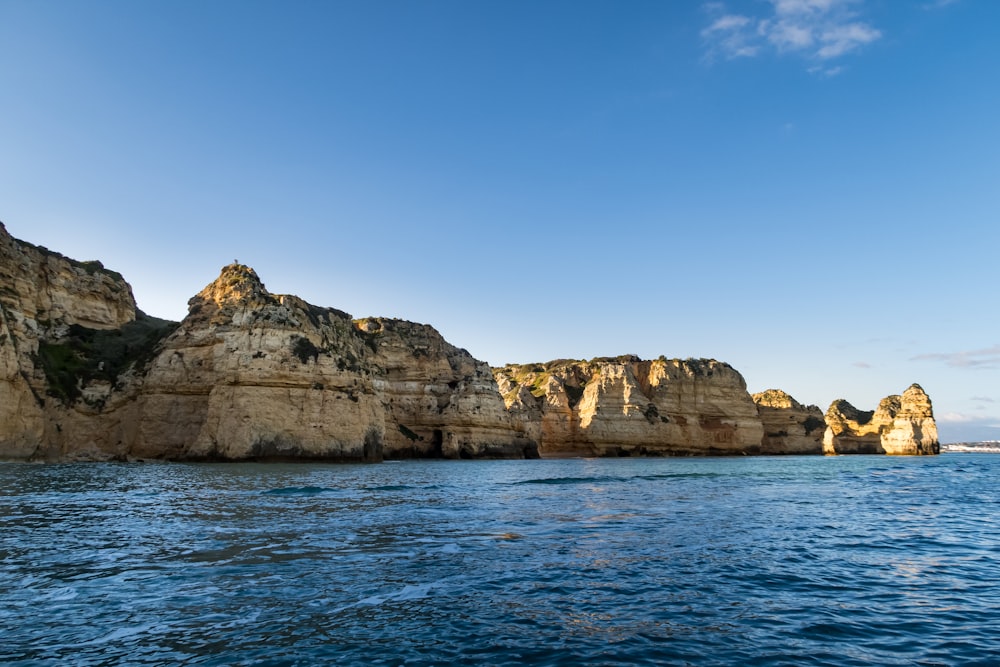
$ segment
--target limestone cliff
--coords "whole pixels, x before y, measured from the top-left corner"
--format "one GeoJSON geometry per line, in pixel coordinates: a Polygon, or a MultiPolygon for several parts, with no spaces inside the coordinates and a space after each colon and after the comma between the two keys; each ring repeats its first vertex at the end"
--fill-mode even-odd
{"type": "Polygon", "coordinates": [[[757,406],[764,430],[760,453],[769,454],[823,454],[823,439],[825,424],[823,412],[815,405],[804,406],[782,390],[772,389],[751,395],[757,406]]]}
{"type": "Polygon", "coordinates": [[[431,326],[380,318],[353,320],[345,312],[313,306],[296,297],[269,294],[251,268],[236,264],[224,268],[219,278],[191,300],[189,314],[152,363],[138,400],[140,432],[132,455],[214,459],[305,458],[348,460],[376,460],[386,457],[431,456],[453,458],[532,456],[533,446],[514,425],[500,398],[487,365],[448,343],[431,326]]]}
{"type": "Polygon", "coordinates": [[[293,459],[380,460],[384,457],[520,457],[536,455],[535,447],[505,408],[488,365],[446,342],[431,326],[380,318],[355,320],[339,310],[315,307],[296,297],[270,294],[251,268],[234,263],[189,302],[189,315],[179,324],[151,318],[136,309],[131,290],[121,277],[95,262],[82,263],[14,239],[0,228],[0,459],[53,460],[155,458],[195,460],[293,459]]]}
{"type": "Polygon", "coordinates": [[[911,455],[939,454],[940,448],[930,399],[919,385],[913,384],[901,395],[892,395],[882,399],[876,411],[860,411],[844,399],[833,401],[825,416],[827,425],[823,442],[823,451],[827,454],[878,454],[911,455]]]}
{"type": "Polygon", "coordinates": [[[931,454],[940,451],[930,400],[918,385],[883,400],[875,412],[860,412],[845,401],[835,401],[825,415],[776,389],[749,396],[742,376],[726,363],[702,359],[644,361],[634,356],[489,368],[427,325],[384,318],[355,319],[340,310],[316,307],[294,296],[270,294],[251,267],[233,263],[190,301],[188,317],[176,324],[141,313],[124,278],[97,262],[80,262],[11,237],[0,223],[0,460],[89,460],[147,458],[183,460],[312,459],[345,461],[416,457],[472,458],[495,457],[664,455],[854,453],[931,454]]]}
{"type": "Polygon", "coordinates": [[[45,455],[52,425],[46,410],[46,377],[43,367],[62,351],[53,343],[82,328],[95,331],[118,329],[136,320],[137,312],[131,289],[119,274],[105,269],[100,262],[78,262],[44,248],[14,239],[0,223],[0,457],[22,459],[45,455]]]}
{"type": "Polygon", "coordinates": [[[743,454],[760,452],[763,426],[741,375],[726,363],[704,359],[643,361],[634,355],[585,361],[559,360],[544,364],[510,365],[493,370],[508,409],[525,424],[526,433],[539,443],[539,452],[545,456],[576,455],[600,456],[743,454]]]}

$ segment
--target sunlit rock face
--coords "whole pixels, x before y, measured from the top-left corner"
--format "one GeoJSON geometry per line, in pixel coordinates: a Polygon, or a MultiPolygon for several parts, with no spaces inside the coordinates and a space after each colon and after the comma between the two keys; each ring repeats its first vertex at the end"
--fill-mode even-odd
{"type": "Polygon", "coordinates": [[[901,395],[892,395],[882,399],[876,411],[861,411],[842,399],[833,402],[825,415],[827,426],[823,442],[823,451],[827,454],[871,454],[920,455],[939,454],[940,447],[930,399],[919,385],[913,384],[901,395]]]}
{"type": "Polygon", "coordinates": [[[763,428],[758,412],[741,375],[726,363],[702,359],[644,361],[634,356],[585,361],[559,360],[544,364],[510,365],[493,370],[508,410],[523,423],[528,436],[538,441],[542,456],[586,455],[591,456],[742,454],[760,453],[763,428]]]}
{"type": "Polygon", "coordinates": [[[270,294],[252,269],[237,263],[224,268],[219,277],[189,301],[189,315],[179,324],[148,317],[136,310],[128,283],[99,265],[77,262],[15,240],[0,228],[0,276],[3,280],[0,322],[0,459],[95,460],[146,458],[193,460],[296,460],[377,461],[389,457],[502,458],[537,456],[536,447],[506,410],[487,364],[446,342],[431,326],[378,318],[355,320],[340,310],[315,307],[296,297],[270,294]]]}
{"type": "Polygon", "coordinates": [[[191,300],[189,315],[170,338],[148,371],[140,400],[144,430],[134,455],[216,459],[304,458],[371,461],[386,458],[421,457],[467,458],[532,456],[534,449],[505,410],[487,365],[448,343],[431,326],[381,318],[355,320],[340,310],[315,307],[296,297],[269,294],[251,269],[240,265],[226,266],[219,278],[191,300]],[[165,440],[156,435],[175,413],[185,413],[185,431],[165,440]]]}
{"type": "Polygon", "coordinates": [[[577,455],[586,456],[853,453],[936,454],[939,447],[930,399],[918,385],[883,400],[875,412],[861,412],[845,401],[835,401],[826,414],[824,432],[818,408],[803,406],[779,389],[749,396],[742,376],[726,363],[702,359],[644,361],[634,356],[491,368],[446,341],[429,325],[384,318],[355,319],[339,310],[314,306],[294,296],[270,294],[253,269],[235,262],[189,301],[189,315],[179,324],[149,317],[137,309],[128,283],[98,262],[80,262],[15,239],[0,224],[0,459],[33,460],[290,460],[377,461],[386,458],[510,458],[577,455]]]}
{"type": "Polygon", "coordinates": [[[63,350],[57,344],[72,331],[82,327],[96,331],[117,329],[134,321],[137,314],[135,302],[130,288],[120,275],[104,268],[100,262],[78,262],[42,247],[14,239],[0,223],[0,459],[28,459],[59,454],[52,446],[60,424],[52,419],[52,399],[47,394],[48,384],[41,363],[51,360],[70,362],[59,358],[63,350]]]}
{"type": "Polygon", "coordinates": [[[761,446],[761,454],[823,454],[823,440],[826,424],[823,413],[816,405],[804,406],[782,390],[772,389],[751,395],[757,406],[764,430],[761,446]]]}

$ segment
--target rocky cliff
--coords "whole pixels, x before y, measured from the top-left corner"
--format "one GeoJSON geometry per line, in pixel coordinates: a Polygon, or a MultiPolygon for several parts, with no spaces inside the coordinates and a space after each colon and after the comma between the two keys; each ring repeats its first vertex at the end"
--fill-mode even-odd
{"type": "Polygon", "coordinates": [[[50,398],[46,396],[47,383],[44,369],[61,350],[52,343],[84,328],[94,332],[118,329],[134,321],[138,315],[130,287],[120,275],[104,268],[100,262],[78,262],[42,247],[14,239],[0,223],[0,457],[22,459],[46,455],[53,425],[48,415],[52,408],[50,398]]]}
{"type": "Polygon", "coordinates": [[[823,438],[826,424],[823,413],[816,405],[804,406],[782,390],[771,389],[766,391],[753,394],[752,399],[757,406],[764,430],[764,434],[761,445],[761,454],[823,454],[823,438]]]}
{"type": "Polygon", "coordinates": [[[827,454],[878,454],[911,455],[939,454],[940,447],[930,399],[919,384],[913,384],[901,395],[892,395],[882,399],[876,411],[860,411],[844,399],[833,401],[825,416],[826,428],[823,441],[823,451],[827,454]]]}
{"type": "Polygon", "coordinates": [[[744,454],[760,452],[763,426],[741,375],[726,363],[704,359],[643,361],[634,355],[585,361],[559,360],[544,364],[510,365],[493,370],[508,409],[525,425],[526,433],[538,442],[540,454],[547,456],[574,455],[598,456],[744,454]]]}
{"type": "Polygon", "coordinates": [[[189,315],[180,324],[152,318],[138,310],[128,283],[98,262],[80,262],[11,237],[0,224],[0,460],[92,460],[150,458],[181,460],[307,459],[361,461],[414,457],[480,458],[584,455],[588,456],[828,453],[934,454],[939,448],[930,400],[918,385],[883,400],[876,412],[861,412],[845,401],[836,401],[824,415],[777,389],[749,396],[743,377],[726,363],[703,359],[645,361],[633,356],[491,368],[446,341],[431,326],[384,318],[355,319],[340,310],[316,307],[294,296],[271,294],[250,267],[234,263],[189,301],[189,315]]]}
{"type": "Polygon", "coordinates": [[[373,461],[388,457],[478,458],[535,456],[537,450],[505,408],[488,365],[447,342],[431,326],[381,318],[356,320],[336,309],[315,307],[296,297],[270,294],[251,268],[237,264],[224,267],[219,277],[189,301],[189,315],[179,324],[151,318],[137,310],[128,284],[96,263],[80,263],[16,240],[0,228],[0,275],[2,287],[0,319],[0,458],[50,460],[156,458],[192,460],[308,459],[373,461]]]}

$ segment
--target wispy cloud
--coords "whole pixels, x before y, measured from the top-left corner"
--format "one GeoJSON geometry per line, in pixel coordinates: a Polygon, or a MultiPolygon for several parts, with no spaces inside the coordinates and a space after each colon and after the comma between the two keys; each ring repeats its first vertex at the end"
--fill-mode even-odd
{"type": "Polygon", "coordinates": [[[930,2],[925,3],[923,7],[930,10],[943,8],[957,3],[960,0],[933,0],[930,2]]]}
{"type": "Polygon", "coordinates": [[[842,71],[842,67],[826,64],[830,61],[855,51],[881,38],[883,32],[861,19],[862,0],[770,0],[768,11],[748,15],[729,12],[725,4],[718,2],[705,3],[704,8],[711,18],[709,25],[701,31],[709,59],[731,59],[751,57],[767,52],[805,57],[817,63],[808,71],[827,76],[834,76],[842,71]]]}
{"type": "Polygon", "coordinates": [[[859,361],[852,364],[855,367],[864,369],[868,369],[872,368],[872,365],[866,362],[862,361],[859,361]]]}
{"type": "Polygon", "coordinates": [[[987,403],[997,403],[996,399],[990,397],[982,396],[974,396],[970,398],[973,401],[987,403]]]}
{"type": "Polygon", "coordinates": [[[954,412],[947,412],[945,413],[936,415],[936,421],[944,423],[966,423],[979,422],[983,421],[983,417],[954,412]]]}
{"type": "Polygon", "coordinates": [[[910,360],[925,361],[940,361],[951,367],[979,369],[1000,367],[1000,345],[995,345],[991,347],[977,350],[948,353],[932,353],[917,355],[910,360]]]}

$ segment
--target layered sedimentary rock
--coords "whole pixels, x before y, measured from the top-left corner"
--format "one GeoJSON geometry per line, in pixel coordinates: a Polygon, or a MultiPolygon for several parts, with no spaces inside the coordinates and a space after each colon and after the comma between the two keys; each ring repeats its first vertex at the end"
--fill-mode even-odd
{"type": "Polygon", "coordinates": [[[384,457],[520,457],[536,455],[535,447],[505,408],[488,365],[447,342],[430,326],[383,318],[356,320],[336,309],[315,307],[296,297],[270,294],[251,268],[234,263],[189,302],[189,315],[179,324],[148,317],[137,310],[127,283],[95,263],[80,263],[15,240],[0,229],[0,276],[3,280],[0,317],[0,458],[51,460],[152,458],[210,460],[277,459],[380,460],[384,457]]]}
{"type": "Polygon", "coordinates": [[[357,460],[415,457],[477,458],[549,455],[678,455],[812,453],[930,454],[940,450],[930,400],[918,385],[883,400],[876,412],[860,412],[844,400],[835,402],[825,416],[776,389],[749,396],[742,376],[729,365],[713,360],[643,360],[633,356],[491,368],[446,341],[431,326],[384,318],[353,319],[341,310],[315,307],[294,296],[270,294],[251,268],[233,263],[189,302],[189,314],[180,324],[150,317],[138,310],[128,283],[98,262],[80,262],[11,237],[0,224],[0,459],[83,460],[150,458],[198,460],[294,459],[357,460]]]}
{"type": "Polygon", "coordinates": [[[146,375],[139,401],[141,420],[136,455],[220,459],[269,458],[330,458],[344,460],[377,460],[384,456],[503,457],[531,455],[531,445],[515,428],[498,395],[488,365],[446,342],[431,326],[380,318],[357,320],[338,310],[315,307],[295,297],[269,294],[251,268],[236,264],[226,267],[219,278],[190,301],[189,315],[165,342],[146,375]],[[183,428],[167,428],[182,414],[183,428]]]}
{"type": "Polygon", "coordinates": [[[644,361],[635,356],[583,361],[559,360],[545,364],[511,365],[493,370],[508,409],[524,423],[527,435],[538,441],[540,454],[547,456],[574,455],[598,456],[744,454],[760,452],[763,426],[741,375],[726,363],[703,359],[644,361]]]}
{"type": "Polygon", "coordinates": [[[44,452],[52,426],[46,412],[46,382],[38,361],[51,354],[50,342],[68,334],[71,328],[87,327],[92,330],[116,329],[136,319],[135,303],[130,287],[119,274],[107,270],[98,262],[77,262],[47,249],[14,239],[0,223],[0,458],[31,458],[44,452]]]}
{"type": "Polygon", "coordinates": [[[804,406],[782,390],[772,389],[751,395],[757,406],[764,430],[761,446],[761,454],[823,454],[823,439],[826,425],[822,411],[815,405],[804,406]]]}
{"type": "Polygon", "coordinates": [[[901,395],[892,395],[882,399],[876,411],[860,411],[844,399],[833,401],[825,416],[827,427],[824,435],[823,450],[825,454],[877,454],[910,455],[939,454],[940,447],[930,399],[919,384],[913,384],[901,395]]]}

